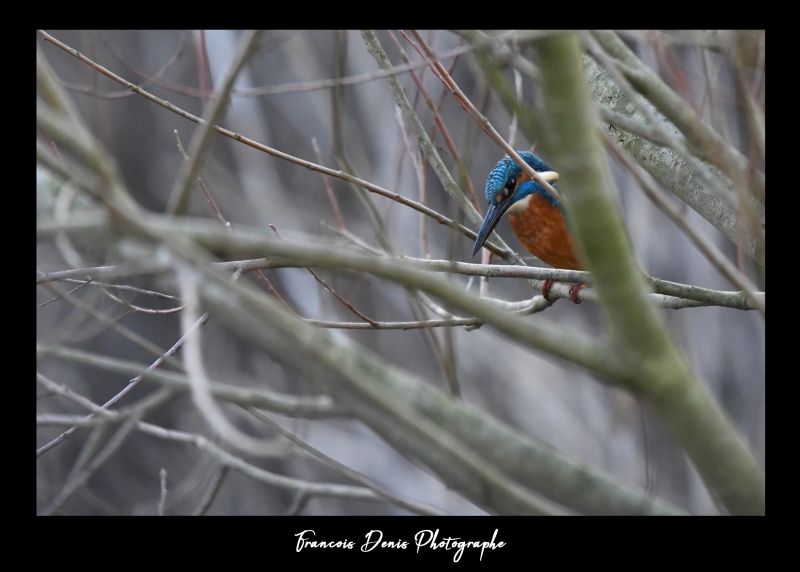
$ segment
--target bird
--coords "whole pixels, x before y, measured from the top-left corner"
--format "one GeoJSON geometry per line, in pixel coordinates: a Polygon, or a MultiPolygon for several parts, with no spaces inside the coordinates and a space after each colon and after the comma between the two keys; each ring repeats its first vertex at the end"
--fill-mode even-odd
{"type": "MultiPolygon", "coordinates": [[[[574,270],[583,270],[577,254],[574,240],[568,226],[564,205],[555,197],[534,180],[511,158],[507,156],[498,162],[489,174],[486,185],[485,194],[489,208],[476,240],[472,254],[473,258],[483,245],[503,215],[507,213],[512,227],[521,244],[532,254],[542,261],[556,268],[574,270]]],[[[518,151],[519,156],[545,180],[557,189],[559,175],[546,163],[530,151],[518,151]]],[[[579,284],[569,288],[573,303],[580,303],[577,298],[578,292],[587,285],[579,284]]],[[[546,280],[542,289],[543,296],[549,300],[549,292],[554,280],[546,280]]]]}

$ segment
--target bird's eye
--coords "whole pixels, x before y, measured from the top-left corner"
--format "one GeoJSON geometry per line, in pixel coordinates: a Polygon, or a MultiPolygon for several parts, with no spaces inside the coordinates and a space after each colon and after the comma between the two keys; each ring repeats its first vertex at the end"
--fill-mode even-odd
{"type": "Polygon", "coordinates": [[[514,189],[516,185],[516,177],[512,177],[507,180],[507,182],[505,188],[509,190],[509,191],[514,189]]]}

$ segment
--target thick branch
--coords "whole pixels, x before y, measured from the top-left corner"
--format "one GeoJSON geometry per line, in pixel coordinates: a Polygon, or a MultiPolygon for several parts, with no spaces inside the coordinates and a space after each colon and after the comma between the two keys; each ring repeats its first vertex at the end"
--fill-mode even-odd
{"type": "Polygon", "coordinates": [[[645,284],[634,262],[620,215],[608,189],[613,185],[602,148],[594,134],[592,113],[581,63],[579,41],[576,35],[560,35],[533,42],[540,56],[545,109],[557,131],[548,137],[555,163],[559,165],[561,183],[571,198],[571,215],[584,260],[593,275],[605,315],[622,355],[628,355],[632,366],[641,373],[642,392],[650,398],[659,414],[681,442],[706,482],[731,512],[764,514],[765,508],[765,479],[755,460],[706,387],[687,364],[667,332],[662,317],[647,300],[645,284]]]}

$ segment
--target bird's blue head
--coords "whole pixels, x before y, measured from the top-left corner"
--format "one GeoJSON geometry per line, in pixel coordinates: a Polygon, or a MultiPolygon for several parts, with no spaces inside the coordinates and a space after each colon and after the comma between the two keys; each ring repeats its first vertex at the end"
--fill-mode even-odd
{"type": "MultiPolygon", "coordinates": [[[[485,242],[505,212],[515,203],[534,193],[541,193],[554,204],[561,207],[557,200],[541,186],[524,174],[521,167],[510,157],[504,157],[490,173],[485,188],[485,194],[489,207],[486,217],[477,238],[472,255],[474,256],[485,242]]],[[[546,179],[555,187],[557,181],[557,174],[553,172],[550,166],[529,151],[518,151],[519,156],[538,173],[547,173],[546,179]]]]}
{"type": "MultiPolygon", "coordinates": [[[[523,172],[520,166],[511,157],[506,157],[499,161],[488,177],[485,189],[485,195],[489,205],[497,204],[508,192],[512,192],[516,189],[517,180],[523,172]]],[[[540,159],[530,151],[517,151],[521,158],[537,172],[545,172],[552,171],[549,165],[540,159]]]]}

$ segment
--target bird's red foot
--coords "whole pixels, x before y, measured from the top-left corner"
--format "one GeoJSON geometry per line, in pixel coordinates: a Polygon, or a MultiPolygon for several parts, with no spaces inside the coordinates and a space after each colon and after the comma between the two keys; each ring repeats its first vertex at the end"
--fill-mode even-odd
{"type": "Polygon", "coordinates": [[[550,301],[549,296],[550,290],[553,285],[555,281],[553,280],[545,280],[542,289],[542,294],[545,299],[549,301],[550,301]]]}
{"type": "Polygon", "coordinates": [[[578,284],[573,286],[569,290],[570,295],[571,293],[571,298],[572,302],[576,304],[581,304],[577,297],[579,292],[588,286],[585,284],[578,284]]]}

